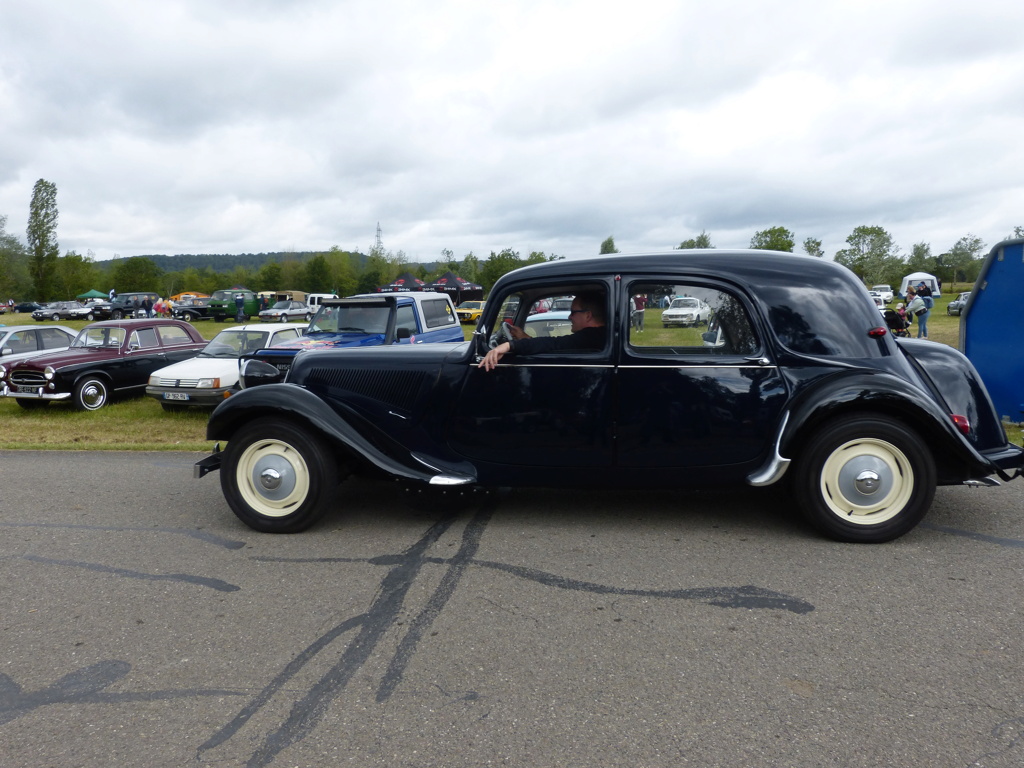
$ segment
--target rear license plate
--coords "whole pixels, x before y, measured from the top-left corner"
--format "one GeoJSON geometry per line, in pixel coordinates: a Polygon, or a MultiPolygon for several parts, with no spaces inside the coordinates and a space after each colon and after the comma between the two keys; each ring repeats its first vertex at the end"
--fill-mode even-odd
{"type": "Polygon", "coordinates": [[[165,392],[162,397],[166,400],[172,400],[185,401],[189,400],[189,396],[187,393],[165,392]]]}

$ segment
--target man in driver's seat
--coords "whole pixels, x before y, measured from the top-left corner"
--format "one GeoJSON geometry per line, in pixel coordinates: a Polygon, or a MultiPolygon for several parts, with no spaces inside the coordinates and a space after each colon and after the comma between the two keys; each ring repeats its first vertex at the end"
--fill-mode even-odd
{"type": "Polygon", "coordinates": [[[477,366],[491,371],[505,354],[526,355],[550,352],[599,350],[604,347],[606,337],[604,300],[602,294],[595,292],[587,292],[576,296],[572,302],[570,313],[571,333],[563,336],[531,337],[520,328],[509,325],[508,330],[514,338],[510,341],[501,343],[489,351],[477,366]]]}

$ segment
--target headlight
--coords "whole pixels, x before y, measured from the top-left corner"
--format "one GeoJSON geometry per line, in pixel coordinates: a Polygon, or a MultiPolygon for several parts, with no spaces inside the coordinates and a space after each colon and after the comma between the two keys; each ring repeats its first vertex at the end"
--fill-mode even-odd
{"type": "Polygon", "coordinates": [[[200,378],[197,383],[197,388],[220,388],[220,378],[200,378]]]}
{"type": "Polygon", "coordinates": [[[151,386],[159,386],[159,378],[156,374],[149,376],[148,383],[151,386]]]}
{"type": "Polygon", "coordinates": [[[5,366],[1,365],[0,366],[0,380],[2,380],[5,378],[7,371],[5,366]]]}
{"type": "Polygon", "coordinates": [[[55,374],[55,370],[52,366],[48,366],[43,370],[44,377],[48,380],[52,380],[55,374]]]}

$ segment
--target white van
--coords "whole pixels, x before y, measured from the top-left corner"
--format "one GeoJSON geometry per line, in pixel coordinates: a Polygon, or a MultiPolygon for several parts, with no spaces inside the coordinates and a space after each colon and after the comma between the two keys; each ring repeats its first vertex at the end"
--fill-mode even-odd
{"type": "Polygon", "coordinates": [[[306,296],[306,304],[312,309],[318,309],[324,299],[332,299],[339,298],[335,293],[311,293],[306,296]]]}

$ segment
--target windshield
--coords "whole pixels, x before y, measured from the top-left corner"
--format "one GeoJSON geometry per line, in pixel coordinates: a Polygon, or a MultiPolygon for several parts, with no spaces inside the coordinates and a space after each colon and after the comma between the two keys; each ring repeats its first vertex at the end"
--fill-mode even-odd
{"type": "Polygon", "coordinates": [[[226,330],[218,334],[203,350],[198,356],[202,357],[225,358],[236,358],[244,353],[253,352],[265,348],[269,332],[252,331],[226,330]]]}
{"type": "Polygon", "coordinates": [[[72,348],[87,348],[105,347],[118,348],[122,346],[125,336],[125,329],[116,327],[91,327],[82,330],[71,344],[72,348]]]}
{"type": "Polygon", "coordinates": [[[325,306],[321,308],[310,327],[308,332],[346,332],[376,334],[385,334],[390,314],[390,308],[385,306],[374,307],[358,306],[325,306]]]}
{"type": "Polygon", "coordinates": [[[675,309],[680,308],[695,308],[699,307],[698,299],[686,297],[688,298],[677,298],[672,301],[671,308],[675,309]]]}
{"type": "Polygon", "coordinates": [[[272,309],[276,309],[280,310],[289,309],[291,308],[291,301],[278,301],[273,305],[272,309]]]}
{"type": "Polygon", "coordinates": [[[469,309],[477,309],[481,308],[481,302],[472,301],[463,302],[460,306],[460,308],[469,309]]]}

